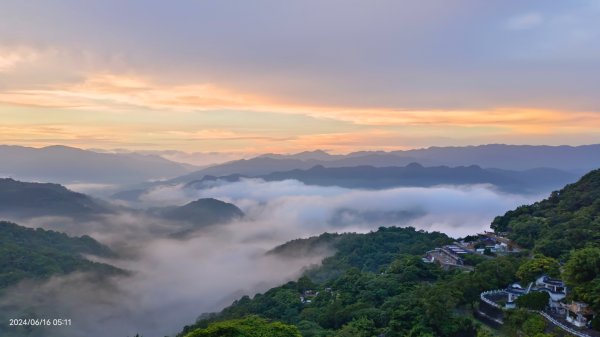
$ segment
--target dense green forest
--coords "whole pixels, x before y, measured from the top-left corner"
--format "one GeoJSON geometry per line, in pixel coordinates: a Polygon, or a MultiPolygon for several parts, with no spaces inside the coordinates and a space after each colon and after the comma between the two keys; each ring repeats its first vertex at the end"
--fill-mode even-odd
{"type": "Polygon", "coordinates": [[[62,233],[40,229],[33,229],[20,226],[10,222],[0,221],[0,290],[21,280],[31,278],[44,278],[58,274],[65,274],[75,271],[96,271],[104,275],[123,272],[118,269],[109,265],[93,262],[84,258],[81,254],[88,254],[106,257],[110,257],[115,254],[107,247],[100,244],[89,236],[75,237],[70,237],[62,233]]]}
{"type": "Polygon", "coordinates": [[[302,337],[296,326],[284,324],[280,322],[270,322],[262,318],[255,316],[250,316],[242,319],[212,323],[206,328],[196,330],[188,335],[190,337],[238,337],[242,336],[253,337],[302,337]]]}
{"type": "MultiPolygon", "coordinates": [[[[463,314],[470,312],[470,306],[478,297],[480,292],[490,287],[499,287],[511,282],[514,278],[522,259],[505,257],[490,259],[480,262],[473,273],[444,272],[436,265],[423,262],[420,255],[431,248],[448,243],[450,239],[442,233],[428,233],[410,228],[400,228],[390,227],[366,234],[344,234],[334,241],[338,253],[324,260],[323,265],[307,272],[306,276],[251,298],[246,295],[218,314],[206,315],[194,325],[186,327],[180,337],[199,328],[206,328],[213,322],[242,318],[249,315],[258,315],[265,318],[296,325],[304,336],[375,336],[383,333],[387,336],[427,335],[436,336],[476,336],[479,325],[463,314]],[[302,303],[300,296],[311,301],[302,303]]],[[[293,245],[298,246],[297,240],[293,245]]]]}
{"type": "Polygon", "coordinates": [[[553,192],[550,197],[534,204],[520,207],[494,219],[491,226],[496,232],[507,232],[509,238],[519,245],[547,256],[564,259],[572,249],[582,248],[588,246],[600,246],[600,170],[594,170],[583,177],[576,183],[568,185],[560,191],[553,192]]]}
{"type": "Polygon", "coordinates": [[[307,276],[316,281],[325,281],[340,275],[350,268],[357,268],[362,271],[376,272],[384,270],[400,253],[407,254],[420,254],[439,246],[451,243],[452,239],[446,235],[438,232],[428,233],[424,231],[418,231],[411,227],[404,228],[390,227],[380,227],[377,231],[365,235],[353,233],[335,234],[326,233],[314,238],[295,240],[275,248],[272,252],[289,256],[291,250],[300,251],[306,251],[306,247],[317,248],[328,243],[330,249],[336,250],[336,254],[323,260],[321,268],[314,268],[307,271],[307,276]]]}
{"type": "MultiPolygon", "coordinates": [[[[294,258],[294,252],[328,248],[334,249],[336,253],[323,261],[321,266],[310,269],[299,279],[251,297],[244,296],[219,313],[203,314],[196,323],[185,327],[179,336],[192,337],[201,331],[208,331],[217,326],[238,326],[246,317],[261,317],[270,323],[278,322],[296,326],[303,337],[387,336],[438,336],[475,337],[499,335],[547,337],[565,335],[536,314],[523,309],[506,311],[505,322],[500,331],[492,331],[474,318],[472,314],[482,291],[505,287],[514,281],[529,282],[541,273],[563,278],[571,290],[568,299],[587,301],[596,312],[600,312],[600,176],[599,169],[583,177],[580,181],[552,194],[549,198],[528,206],[522,206],[495,219],[491,227],[498,232],[505,232],[524,249],[522,253],[470,260],[475,269],[470,272],[456,270],[444,271],[436,265],[423,262],[420,255],[429,249],[453,241],[442,233],[428,233],[410,228],[383,228],[367,234],[325,234],[315,238],[296,240],[276,248],[269,253],[294,258]]],[[[546,295],[533,294],[520,299],[521,308],[540,309],[547,300],[546,295]]],[[[591,324],[600,330],[600,321],[597,317],[591,324]]],[[[242,332],[234,336],[251,336],[242,332]]],[[[295,332],[285,336],[296,336],[295,332]]]]}

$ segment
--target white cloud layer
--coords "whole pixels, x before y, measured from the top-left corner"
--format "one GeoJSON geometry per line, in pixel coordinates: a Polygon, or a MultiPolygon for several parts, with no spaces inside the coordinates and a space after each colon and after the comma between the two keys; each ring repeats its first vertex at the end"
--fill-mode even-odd
{"type": "Polygon", "coordinates": [[[493,217],[531,200],[522,196],[501,194],[487,186],[414,188],[399,188],[375,191],[309,186],[296,181],[265,182],[255,178],[232,183],[219,182],[198,190],[184,189],[179,186],[156,189],[143,196],[147,204],[182,204],[201,197],[211,197],[235,203],[245,211],[247,217],[234,223],[208,228],[183,241],[157,237],[157,233],[163,233],[168,226],[144,217],[125,214],[105,219],[105,223],[77,223],[64,229],[81,234],[86,230],[102,241],[111,243],[124,255],[123,259],[109,262],[133,272],[131,276],[118,278],[107,284],[97,282],[82,274],[55,278],[42,284],[25,283],[11,290],[0,301],[0,311],[16,315],[31,307],[42,317],[66,317],[74,320],[71,328],[49,328],[41,331],[44,337],[77,337],[131,336],[137,333],[152,337],[175,333],[203,312],[219,310],[244,294],[253,294],[297,277],[304,267],[320,262],[321,255],[292,260],[263,255],[268,250],[288,240],[319,234],[323,232],[368,231],[382,225],[414,226],[420,229],[442,231],[454,236],[474,233],[486,229],[493,217]]]}

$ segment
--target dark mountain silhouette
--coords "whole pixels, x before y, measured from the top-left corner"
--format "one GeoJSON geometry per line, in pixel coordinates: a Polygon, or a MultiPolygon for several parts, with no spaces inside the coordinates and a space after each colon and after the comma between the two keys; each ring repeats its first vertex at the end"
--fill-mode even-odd
{"type": "MultiPolygon", "coordinates": [[[[306,170],[318,165],[328,168],[362,166],[384,167],[397,166],[405,166],[411,163],[418,163],[425,166],[448,166],[452,167],[477,165],[483,168],[493,168],[514,171],[523,171],[537,169],[553,169],[581,175],[590,170],[600,166],[600,144],[580,146],[540,146],[491,144],[477,146],[455,147],[433,147],[422,149],[389,152],[381,151],[366,151],[356,152],[345,155],[332,155],[322,150],[308,151],[290,155],[272,154],[266,154],[253,158],[233,161],[213,166],[165,181],[172,184],[185,183],[195,180],[199,180],[207,176],[224,176],[236,174],[252,177],[262,176],[277,172],[282,172],[294,170],[306,170]]],[[[137,189],[143,189],[161,184],[165,182],[156,182],[138,186],[137,189]]]]}
{"type": "Polygon", "coordinates": [[[273,172],[286,171],[296,169],[307,169],[315,166],[319,162],[311,161],[306,161],[298,159],[263,157],[258,157],[250,159],[244,159],[230,162],[214,166],[166,181],[168,183],[186,183],[195,180],[201,179],[206,176],[223,176],[235,174],[240,174],[246,176],[258,176],[268,174],[273,172]]]}
{"type": "Polygon", "coordinates": [[[183,231],[185,232],[204,227],[217,224],[226,223],[244,216],[244,213],[235,205],[211,198],[203,198],[189,203],[183,206],[177,207],[154,208],[148,211],[152,214],[170,220],[180,221],[192,225],[190,229],[183,231]]]}
{"type": "Polygon", "coordinates": [[[0,215],[19,218],[51,215],[56,216],[85,217],[107,213],[111,213],[113,211],[110,206],[103,202],[92,198],[84,194],[73,192],[58,184],[22,182],[8,178],[6,179],[0,179],[0,215]]]}
{"type": "MultiPolygon", "coordinates": [[[[519,193],[538,193],[542,191],[549,191],[576,180],[578,175],[554,169],[537,169],[522,171],[515,171],[495,169],[484,169],[476,165],[455,167],[440,166],[436,167],[425,167],[415,162],[404,167],[381,167],[365,166],[330,168],[319,165],[306,170],[294,170],[263,175],[256,177],[269,181],[278,181],[290,179],[297,180],[309,185],[328,186],[337,186],[349,188],[374,189],[380,189],[405,186],[410,187],[427,187],[439,185],[457,185],[490,184],[495,186],[504,191],[519,193]]],[[[241,175],[231,175],[221,177],[207,176],[202,179],[187,183],[188,187],[202,188],[205,183],[209,181],[220,180],[232,182],[245,177],[241,175]]]]}

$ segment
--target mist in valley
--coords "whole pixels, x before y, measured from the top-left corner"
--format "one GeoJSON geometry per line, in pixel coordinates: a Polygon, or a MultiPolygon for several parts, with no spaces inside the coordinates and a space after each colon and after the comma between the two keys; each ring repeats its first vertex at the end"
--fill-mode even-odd
{"type": "Polygon", "coordinates": [[[266,182],[259,179],[243,179],[236,182],[217,181],[195,188],[177,185],[152,189],[140,196],[144,207],[179,205],[201,198],[214,198],[235,204],[245,212],[245,217],[230,223],[205,227],[184,238],[171,238],[168,234],[178,224],[154,218],[141,211],[125,210],[90,221],[82,222],[64,217],[43,217],[30,219],[22,225],[59,230],[74,235],[88,234],[113,248],[120,258],[100,260],[131,272],[127,275],[97,279],[85,274],[77,273],[43,282],[26,281],[6,291],[6,295],[0,299],[0,311],[14,318],[33,311],[38,317],[71,318],[74,326],[68,328],[50,327],[35,330],[34,336],[130,336],[140,333],[147,337],[173,335],[192,322],[202,313],[218,311],[243,295],[252,295],[298,277],[304,269],[320,263],[324,253],[291,259],[265,253],[276,246],[293,239],[307,237],[325,232],[367,232],[382,226],[410,226],[429,231],[440,231],[456,237],[483,231],[488,228],[493,217],[517,206],[536,200],[537,196],[508,195],[486,185],[396,188],[385,190],[362,190],[311,186],[292,180],[266,182]]]}

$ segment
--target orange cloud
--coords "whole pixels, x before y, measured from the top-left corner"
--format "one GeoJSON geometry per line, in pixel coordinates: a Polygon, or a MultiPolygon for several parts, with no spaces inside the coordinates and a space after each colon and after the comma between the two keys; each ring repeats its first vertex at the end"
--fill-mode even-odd
{"type": "Polygon", "coordinates": [[[555,127],[581,129],[600,126],[600,118],[596,113],[576,112],[566,112],[524,108],[501,108],[485,110],[411,110],[384,108],[361,109],[290,104],[272,98],[232,91],[213,84],[195,84],[170,86],[157,84],[149,80],[137,77],[109,74],[97,74],[80,83],[44,89],[15,90],[0,92],[0,102],[12,104],[77,109],[113,111],[126,111],[131,107],[158,110],[189,111],[222,110],[220,109],[271,112],[308,115],[314,117],[340,120],[362,125],[379,126],[402,125],[422,126],[505,127],[526,132],[546,132],[555,127]]]}
{"type": "Polygon", "coordinates": [[[0,140],[4,142],[23,142],[85,144],[81,146],[132,146],[158,148],[189,148],[202,144],[212,149],[254,152],[268,151],[285,152],[315,148],[325,148],[340,152],[362,149],[393,149],[452,143],[451,138],[462,145],[469,139],[487,143],[491,139],[503,140],[507,137],[526,139],[536,135],[545,139],[552,135],[591,134],[600,128],[600,114],[592,112],[559,111],[513,107],[479,110],[410,110],[386,108],[357,109],[353,108],[291,104],[272,98],[234,91],[211,84],[163,85],[141,77],[110,74],[96,74],[79,83],[36,89],[13,90],[0,92],[0,102],[14,105],[59,108],[73,110],[99,111],[128,114],[121,119],[117,117],[96,125],[75,115],[60,125],[39,126],[22,119],[20,124],[2,128],[0,140]],[[292,136],[284,131],[273,129],[268,132],[243,128],[243,121],[235,121],[232,125],[199,127],[184,124],[188,112],[218,113],[219,110],[248,111],[248,118],[253,118],[252,111],[303,115],[349,122],[360,126],[360,132],[342,127],[318,134],[304,134],[300,129],[292,136]],[[145,123],[144,115],[166,112],[180,113],[177,123],[161,118],[163,122],[145,123]]]}
{"type": "Polygon", "coordinates": [[[3,46],[0,50],[0,73],[10,71],[14,68],[21,64],[33,61],[38,58],[38,53],[32,49],[29,48],[19,47],[8,48],[3,46]]]}

